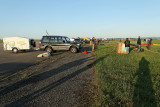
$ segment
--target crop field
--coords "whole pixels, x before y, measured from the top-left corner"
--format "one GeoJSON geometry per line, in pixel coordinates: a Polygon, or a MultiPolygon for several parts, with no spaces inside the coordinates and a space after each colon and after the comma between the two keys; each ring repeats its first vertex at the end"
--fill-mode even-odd
{"type": "MultiPolygon", "coordinates": [[[[98,88],[96,105],[101,107],[112,106],[116,106],[137,107],[159,107],[160,105],[160,45],[157,45],[151,46],[151,51],[148,51],[146,46],[142,46],[143,49],[144,47],[144,52],[139,52],[139,53],[133,50],[133,46],[130,47],[130,53],[128,54],[118,54],[117,51],[117,47],[115,46],[110,46],[117,43],[120,41],[113,40],[108,43],[106,42],[101,45],[97,45],[95,49],[96,60],[96,64],[95,67],[97,72],[96,73],[97,80],[96,84],[98,88]]],[[[153,40],[153,43],[160,43],[160,40],[153,40]]],[[[135,44],[136,42],[137,41],[131,40],[131,44],[135,44]]]]}

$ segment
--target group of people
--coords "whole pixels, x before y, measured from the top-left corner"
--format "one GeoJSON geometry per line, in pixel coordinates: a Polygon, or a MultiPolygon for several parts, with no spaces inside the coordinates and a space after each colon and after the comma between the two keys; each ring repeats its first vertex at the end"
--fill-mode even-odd
{"type": "MultiPolygon", "coordinates": [[[[126,50],[126,54],[129,54],[130,42],[128,38],[127,37],[125,42],[124,42],[126,50]]],[[[137,49],[138,47],[137,51],[140,52],[141,50],[141,41],[140,36],[138,36],[137,43],[137,49]]],[[[152,49],[151,48],[152,39],[150,37],[148,40],[148,50],[152,49]]]]}
{"type": "MultiPolygon", "coordinates": [[[[129,40],[130,39],[126,38],[125,42],[124,42],[126,50],[126,54],[129,54],[130,46],[131,45],[129,40]]],[[[141,50],[141,41],[140,36],[138,36],[137,43],[136,48],[137,46],[137,51],[140,52],[141,50]]],[[[96,40],[94,36],[91,41],[92,41],[92,51],[94,51],[95,47],[95,43],[96,45],[95,40],[96,40]]],[[[150,37],[148,40],[148,50],[152,49],[151,48],[152,39],[150,37]]],[[[120,40],[121,42],[121,39],[120,40]]]]}

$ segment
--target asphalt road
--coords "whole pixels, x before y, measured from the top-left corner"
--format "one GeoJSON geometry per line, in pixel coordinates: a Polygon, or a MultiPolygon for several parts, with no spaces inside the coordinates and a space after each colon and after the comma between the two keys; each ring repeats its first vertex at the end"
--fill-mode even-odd
{"type": "MultiPolygon", "coordinates": [[[[11,107],[31,107],[29,106],[38,107],[75,107],[86,106],[86,102],[85,104],[82,100],[83,98],[84,100],[86,95],[82,91],[85,90],[86,83],[87,83],[92,80],[93,76],[93,68],[92,70],[93,59],[94,59],[92,55],[91,50],[88,46],[83,49],[86,50],[90,53],[86,54],[82,54],[81,52],[76,54],[67,53],[67,52],[53,56],[45,61],[37,65],[32,65],[34,66],[28,69],[22,70],[20,74],[19,73],[11,78],[0,82],[0,106],[11,107]],[[20,78],[23,74],[27,72],[33,72],[33,74],[25,78],[20,78]],[[63,56],[61,57],[58,56],[63,56]]],[[[23,53],[22,56],[25,55],[31,54],[29,53],[23,53]]],[[[7,63],[6,66],[8,66],[7,63]]],[[[36,51],[35,54],[37,53],[36,51]]],[[[18,55],[13,55],[16,56],[18,55]]]]}
{"type": "Polygon", "coordinates": [[[17,72],[23,69],[32,65],[41,61],[45,59],[46,58],[37,58],[37,55],[44,52],[45,51],[32,51],[22,52],[15,54],[10,51],[4,51],[3,49],[3,45],[4,44],[0,43],[0,79],[5,77],[9,75],[17,72]]]}

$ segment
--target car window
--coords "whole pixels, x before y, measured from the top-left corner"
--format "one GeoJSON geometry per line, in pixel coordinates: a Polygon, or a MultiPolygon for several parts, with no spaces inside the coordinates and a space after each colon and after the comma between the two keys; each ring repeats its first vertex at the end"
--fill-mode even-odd
{"type": "Polygon", "coordinates": [[[70,39],[67,37],[66,39],[68,43],[70,43],[70,39]]]}
{"type": "Polygon", "coordinates": [[[41,41],[45,42],[49,42],[50,37],[43,37],[43,40],[41,41]]]}
{"type": "Polygon", "coordinates": [[[58,42],[63,42],[63,41],[62,37],[56,37],[58,38],[58,42]]]}
{"type": "Polygon", "coordinates": [[[58,38],[56,36],[55,38],[55,42],[58,42],[58,38]]]}
{"type": "Polygon", "coordinates": [[[50,42],[55,42],[55,37],[51,37],[50,40],[50,42]]]}
{"type": "Polygon", "coordinates": [[[54,42],[55,38],[53,37],[51,37],[50,40],[50,42],[54,42]]]}
{"type": "Polygon", "coordinates": [[[66,40],[63,36],[62,38],[62,42],[66,42],[66,40]]]}
{"type": "Polygon", "coordinates": [[[57,42],[57,37],[51,37],[50,40],[51,43],[53,43],[57,42]]]}

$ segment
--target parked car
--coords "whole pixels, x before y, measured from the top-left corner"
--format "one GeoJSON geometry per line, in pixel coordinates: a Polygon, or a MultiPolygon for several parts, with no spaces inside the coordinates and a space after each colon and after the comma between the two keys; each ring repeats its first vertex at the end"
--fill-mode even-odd
{"type": "Polygon", "coordinates": [[[35,49],[33,48],[37,46],[36,45],[34,39],[32,39],[21,37],[6,37],[8,38],[3,38],[3,45],[4,51],[10,51],[10,50],[14,52],[12,53],[18,53],[20,51],[31,50],[35,49]]]}
{"type": "Polygon", "coordinates": [[[51,53],[58,50],[68,50],[72,52],[72,53],[76,53],[81,49],[81,45],[80,43],[72,42],[74,43],[70,42],[70,39],[66,36],[43,36],[40,43],[40,49],[44,50],[51,53]]]}
{"type": "Polygon", "coordinates": [[[84,39],[77,38],[73,38],[69,40],[72,42],[76,42],[77,43],[83,44],[86,43],[82,40],[84,39]]]}

